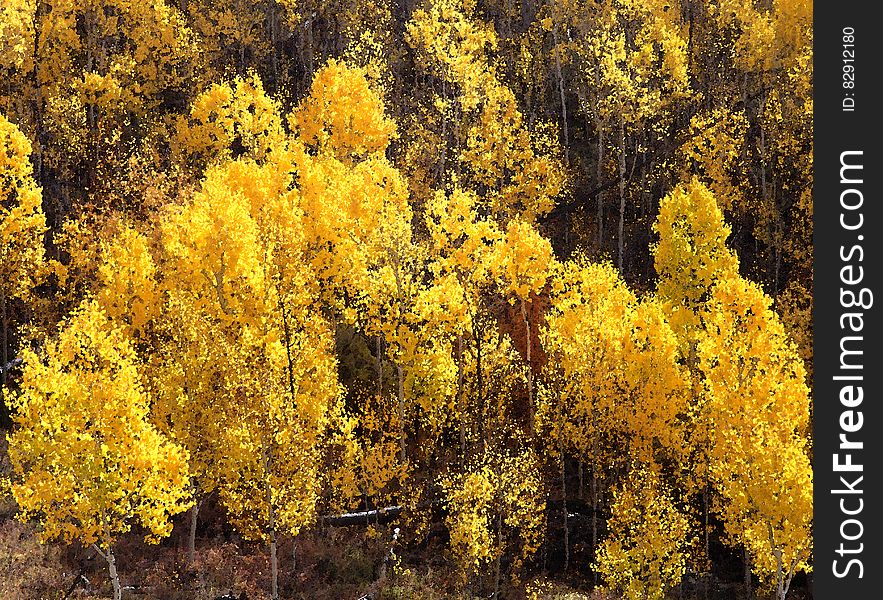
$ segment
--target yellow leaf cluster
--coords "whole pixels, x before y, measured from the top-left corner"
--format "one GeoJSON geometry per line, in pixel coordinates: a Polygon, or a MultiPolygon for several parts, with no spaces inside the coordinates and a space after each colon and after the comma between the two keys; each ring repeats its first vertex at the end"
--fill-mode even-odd
{"type": "Polygon", "coordinates": [[[144,388],[137,358],[123,331],[115,327],[95,301],[86,300],[69,319],[56,340],[48,340],[40,353],[26,351],[23,357],[26,365],[19,394],[14,398],[17,428],[9,437],[9,451],[14,470],[12,492],[22,512],[22,518],[38,517],[42,525],[41,534],[44,540],[61,539],[108,547],[116,537],[137,524],[145,528],[149,540],[167,536],[172,528],[170,517],[189,508],[189,476],[187,451],[165,437],[150,424],[148,415],[150,399],[144,388]]]}

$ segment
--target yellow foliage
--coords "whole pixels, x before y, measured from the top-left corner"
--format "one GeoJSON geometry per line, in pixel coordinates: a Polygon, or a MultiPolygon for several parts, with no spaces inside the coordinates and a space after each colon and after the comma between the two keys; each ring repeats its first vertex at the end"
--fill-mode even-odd
{"type": "MultiPolygon", "coordinates": [[[[416,10],[407,26],[406,39],[419,56],[419,66],[453,86],[456,92],[453,104],[448,98],[436,98],[431,113],[441,112],[436,124],[453,128],[456,138],[455,160],[466,170],[471,187],[485,191],[483,202],[491,213],[503,223],[516,216],[530,222],[552,210],[566,180],[556,141],[542,130],[531,131],[526,127],[514,93],[504,82],[488,52],[497,47],[497,37],[491,25],[474,18],[475,0],[435,0],[416,10]]],[[[435,162],[437,149],[433,144],[434,135],[424,132],[425,123],[418,123],[417,142],[426,142],[427,148],[411,147],[411,157],[435,162]]]]}
{"type": "Polygon", "coordinates": [[[192,163],[207,166],[237,157],[234,153],[234,142],[238,145],[237,152],[257,161],[280,160],[279,154],[287,150],[286,137],[278,103],[267,95],[259,78],[255,74],[245,78],[236,78],[230,83],[214,84],[196,98],[191,106],[189,118],[178,117],[172,147],[177,161],[183,163],[184,167],[192,169],[192,163]]]}
{"type": "Polygon", "coordinates": [[[301,139],[308,145],[330,153],[340,160],[350,162],[362,157],[382,155],[391,141],[396,135],[396,126],[384,113],[383,103],[379,95],[370,85],[367,71],[332,59],[315,74],[308,95],[290,117],[292,128],[298,131],[301,139]]]}
{"type": "Polygon", "coordinates": [[[46,223],[42,208],[42,193],[33,178],[30,160],[31,144],[16,126],[0,114],[0,292],[4,299],[27,298],[33,288],[46,273],[47,265],[44,256],[43,239],[46,223]]]}
{"type": "Polygon", "coordinates": [[[618,590],[625,600],[663,600],[667,591],[679,583],[686,572],[688,551],[691,544],[689,522],[675,502],[670,491],[654,469],[638,466],[632,469],[623,485],[614,491],[614,499],[608,526],[609,536],[602,542],[594,563],[607,585],[618,590]]]}
{"type": "Polygon", "coordinates": [[[672,326],[683,344],[697,324],[696,312],[707,297],[709,290],[716,281],[732,278],[738,274],[738,260],[734,252],[725,245],[730,231],[710,189],[696,179],[679,186],[661,200],[658,216],[652,230],[659,235],[659,242],[653,247],[654,265],[658,275],[657,292],[664,305],[672,326]]]}
{"type": "Polygon", "coordinates": [[[518,453],[490,451],[475,466],[461,473],[452,474],[441,481],[448,509],[447,523],[451,538],[451,545],[463,571],[467,577],[514,545],[516,550],[513,576],[517,576],[524,561],[540,549],[545,523],[543,507],[545,500],[536,458],[529,450],[518,453]]]}
{"type": "Polygon", "coordinates": [[[41,536],[45,541],[58,538],[109,547],[116,537],[137,524],[146,529],[148,539],[155,541],[171,533],[170,517],[189,508],[188,452],[158,432],[148,420],[150,399],[144,388],[137,358],[124,333],[114,326],[96,302],[87,299],[67,321],[57,340],[47,340],[42,353],[24,352],[25,366],[20,393],[15,397],[16,427],[9,437],[9,452],[14,470],[12,492],[21,510],[18,517],[24,521],[36,517],[42,524],[41,536]]]}
{"type": "Polygon", "coordinates": [[[721,494],[720,507],[726,530],[733,540],[744,544],[753,556],[755,572],[763,579],[775,582],[776,574],[789,577],[797,570],[807,570],[812,547],[812,473],[805,436],[809,425],[809,390],[806,385],[803,363],[775,313],[770,308],[771,301],[756,285],[737,277],[716,283],[702,315],[703,334],[698,345],[699,366],[704,376],[704,409],[701,418],[709,435],[709,465],[713,483],[721,494]]]}
{"type": "Polygon", "coordinates": [[[637,300],[610,264],[588,264],[582,259],[565,264],[553,283],[552,303],[543,334],[543,346],[551,359],[546,367],[547,381],[541,387],[536,418],[544,431],[549,431],[548,446],[555,453],[559,444],[574,450],[598,469],[607,469],[617,460],[626,456],[653,463],[660,451],[678,456],[683,446],[683,419],[686,412],[688,386],[685,373],[678,363],[680,356],[676,339],[666,320],[659,302],[653,299],[637,300]]]}

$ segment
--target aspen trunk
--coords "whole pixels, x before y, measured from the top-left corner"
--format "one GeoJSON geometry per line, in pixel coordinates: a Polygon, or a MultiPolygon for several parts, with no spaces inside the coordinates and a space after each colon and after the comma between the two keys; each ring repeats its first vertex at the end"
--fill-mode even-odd
{"type": "Polygon", "coordinates": [[[752,582],[751,565],[751,561],[749,553],[747,549],[743,549],[744,563],[744,582],[746,593],[746,600],[753,600],[754,596],[752,582]]]}
{"type": "Polygon", "coordinates": [[[578,497],[580,500],[584,500],[584,472],[583,463],[581,459],[578,463],[578,483],[579,481],[578,497]]]}
{"type": "Polygon", "coordinates": [[[92,546],[98,555],[105,559],[108,565],[108,573],[113,589],[113,600],[121,600],[122,596],[122,590],[116,565],[115,556],[114,556],[112,547],[109,543],[106,551],[101,549],[96,542],[92,546]]]}
{"type": "Polygon", "coordinates": [[[116,567],[115,557],[112,548],[108,547],[106,555],[109,573],[113,588],[114,600],[121,600],[122,594],[121,586],[118,573],[116,567]]]}
{"type": "MultiPolygon", "coordinates": [[[[278,566],[277,545],[277,541],[275,529],[271,527],[270,538],[270,551],[271,573],[271,596],[272,600],[279,600],[278,585],[278,566]]],[[[273,520],[271,516],[271,521],[273,520]]]]}
{"type": "Polygon", "coordinates": [[[0,332],[2,348],[0,348],[0,353],[2,353],[2,362],[0,362],[0,419],[5,419],[6,415],[11,414],[8,410],[5,404],[5,386],[7,379],[6,369],[10,362],[8,358],[8,322],[6,310],[6,302],[4,292],[0,289],[0,332]]]}
{"type": "Polygon", "coordinates": [[[620,124],[620,130],[619,177],[619,188],[620,198],[619,213],[618,236],[618,268],[621,273],[623,269],[624,227],[625,197],[625,178],[626,168],[625,147],[624,124],[621,117],[620,124]]]}
{"type": "Polygon", "coordinates": [[[496,522],[496,538],[498,549],[498,551],[495,562],[495,587],[493,596],[496,600],[499,596],[501,579],[501,556],[502,552],[501,543],[501,516],[498,512],[496,522]]]}
{"type": "Polygon", "coordinates": [[[569,133],[567,119],[567,110],[564,83],[558,47],[558,42],[557,31],[554,27],[552,31],[553,38],[553,42],[555,46],[555,61],[561,107],[562,119],[562,129],[564,141],[565,165],[569,165],[569,133]]]}
{"type": "Polygon", "coordinates": [[[460,449],[461,459],[465,461],[466,433],[466,406],[464,406],[463,384],[464,378],[463,357],[462,359],[463,345],[463,335],[458,333],[457,345],[458,381],[457,404],[460,414],[459,432],[460,440],[460,449]]]}
{"type": "Polygon", "coordinates": [[[377,396],[378,400],[382,398],[383,378],[383,373],[382,338],[379,333],[376,338],[376,350],[377,358],[376,362],[377,378],[377,396]]]}
{"type": "Polygon", "coordinates": [[[559,448],[561,456],[561,475],[562,497],[564,532],[564,546],[565,554],[564,571],[566,572],[569,567],[570,552],[569,543],[569,532],[568,511],[566,503],[567,496],[566,483],[566,465],[563,447],[559,441],[559,448]]]}
{"type": "Polygon", "coordinates": [[[405,421],[404,381],[403,368],[399,363],[397,366],[398,392],[399,431],[400,451],[400,460],[403,465],[406,458],[405,421]]]}
{"type": "Polygon", "coordinates": [[[597,534],[598,530],[597,523],[598,499],[598,480],[597,475],[593,470],[592,477],[592,543],[593,553],[597,542],[597,534]]]}
{"type": "MultiPolygon", "coordinates": [[[[604,140],[604,136],[600,119],[596,119],[596,127],[598,131],[598,156],[596,168],[596,179],[599,185],[603,174],[604,140]]],[[[599,252],[603,243],[603,192],[599,190],[597,194],[597,240],[599,252]]]]}
{"type": "Polygon", "coordinates": [[[265,478],[264,484],[265,488],[265,499],[267,503],[268,511],[269,546],[271,574],[271,600],[279,600],[278,587],[278,567],[277,544],[277,535],[275,517],[275,510],[272,490],[269,479],[272,468],[272,459],[270,452],[265,443],[262,449],[262,454],[264,462],[265,478]]]}
{"type": "MultiPolygon", "coordinates": [[[[710,562],[710,549],[709,526],[708,492],[708,484],[706,481],[706,487],[703,491],[704,526],[705,559],[708,565],[710,562]]],[[[709,595],[709,573],[703,573],[703,597],[707,600],[709,595]]]]}
{"type": "Polygon", "coordinates": [[[196,541],[197,519],[198,519],[199,503],[197,502],[192,506],[190,513],[190,528],[188,538],[188,554],[187,558],[188,562],[191,566],[195,563],[196,555],[195,545],[196,541]]]}
{"type": "Polygon", "coordinates": [[[527,377],[528,408],[529,412],[529,431],[533,434],[534,428],[533,386],[533,376],[531,360],[532,360],[532,348],[530,323],[528,318],[525,301],[522,299],[520,305],[521,314],[525,327],[525,332],[526,338],[525,345],[526,349],[527,377]]]}

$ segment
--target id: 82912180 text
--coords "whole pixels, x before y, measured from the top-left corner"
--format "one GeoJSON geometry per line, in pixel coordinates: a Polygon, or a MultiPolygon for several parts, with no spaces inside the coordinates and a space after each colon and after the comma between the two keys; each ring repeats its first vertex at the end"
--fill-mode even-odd
{"type": "Polygon", "coordinates": [[[842,29],[842,84],[843,94],[841,106],[842,111],[847,112],[854,112],[856,103],[855,98],[855,89],[856,85],[855,74],[855,31],[853,27],[847,26],[842,29]]]}

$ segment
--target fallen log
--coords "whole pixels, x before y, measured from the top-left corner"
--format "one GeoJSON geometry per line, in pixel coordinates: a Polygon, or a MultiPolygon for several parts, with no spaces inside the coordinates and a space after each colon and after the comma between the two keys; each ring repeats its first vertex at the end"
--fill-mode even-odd
{"type": "Polygon", "coordinates": [[[403,509],[400,505],[392,506],[369,510],[349,512],[336,515],[328,515],[320,517],[322,524],[329,527],[344,527],[353,525],[384,524],[391,522],[399,516],[403,509]]]}

